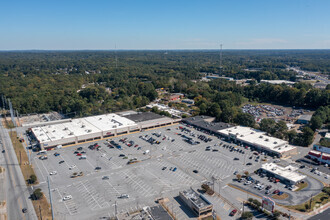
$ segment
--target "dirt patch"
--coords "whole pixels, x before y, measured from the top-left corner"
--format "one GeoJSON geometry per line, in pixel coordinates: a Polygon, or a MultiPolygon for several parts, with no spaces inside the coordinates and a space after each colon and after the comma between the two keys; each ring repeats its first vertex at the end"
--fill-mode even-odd
{"type": "Polygon", "coordinates": [[[308,185],[308,183],[306,182],[302,183],[300,183],[297,185],[298,189],[294,191],[296,191],[296,192],[301,190],[307,187],[308,185]]]}
{"type": "Polygon", "coordinates": [[[289,195],[286,193],[281,194],[283,195],[277,195],[277,194],[272,196],[272,198],[279,200],[283,200],[287,198],[288,198],[289,195]]]}
{"type": "MultiPolygon", "coordinates": [[[[13,144],[14,149],[23,175],[25,180],[27,181],[29,179],[31,175],[35,175],[32,165],[29,165],[29,162],[27,154],[22,144],[17,137],[17,135],[15,131],[10,131],[12,132],[9,132],[10,137],[13,144]]],[[[37,184],[38,181],[37,180],[35,184],[31,184],[33,185],[37,184]]],[[[29,185],[29,183],[27,182],[26,183],[29,185]]]]}
{"type": "Polygon", "coordinates": [[[33,205],[35,210],[38,217],[38,219],[49,220],[53,219],[52,218],[50,206],[47,199],[46,198],[44,194],[43,197],[39,200],[32,200],[33,205]]]}

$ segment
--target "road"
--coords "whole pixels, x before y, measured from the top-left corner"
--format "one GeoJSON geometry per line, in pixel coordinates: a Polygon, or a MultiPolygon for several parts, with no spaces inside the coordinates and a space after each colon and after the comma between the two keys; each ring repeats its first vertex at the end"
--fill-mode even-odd
{"type": "Polygon", "coordinates": [[[6,170],[6,188],[7,214],[9,220],[13,219],[17,219],[32,220],[37,219],[37,217],[31,201],[28,199],[30,195],[23,176],[19,166],[17,158],[11,141],[7,131],[0,122],[0,138],[2,142],[2,147],[1,151],[5,149],[5,153],[1,153],[4,157],[5,164],[1,164],[6,170]],[[27,208],[27,213],[23,213],[22,210],[23,208],[27,208]]]}

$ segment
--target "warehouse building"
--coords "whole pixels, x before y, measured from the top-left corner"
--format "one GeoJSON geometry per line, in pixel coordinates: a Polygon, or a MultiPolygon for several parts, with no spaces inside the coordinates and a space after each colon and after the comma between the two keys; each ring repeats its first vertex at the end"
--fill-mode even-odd
{"type": "Polygon", "coordinates": [[[129,133],[162,126],[170,125],[179,121],[152,113],[139,113],[131,111],[130,112],[115,114],[114,113],[75,119],[61,123],[41,126],[30,128],[34,137],[39,143],[42,149],[55,147],[59,145],[63,146],[68,145],[86,142],[129,133]]]}
{"type": "Polygon", "coordinates": [[[309,123],[311,119],[312,115],[302,115],[298,118],[297,123],[300,124],[309,124],[309,123]]]}
{"type": "Polygon", "coordinates": [[[213,213],[213,205],[202,195],[198,193],[192,189],[188,189],[190,190],[187,190],[179,192],[180,199],[200,218],[202,219],[203,218],[211,217],[213,213]]]}
{"type": "Polygon", "coordinates": [[[250,147],[255,150],[265,152],[271,155],[279,157],[285,157],[290,155],[297,154],[297,148],[293,146],[289,145],[287,141],[269,136],[264,132],[248,127],[238,126],[227,128],[218,131],[221,135],[230,141],[232,141],[235,143],[244,145],[250,147]]]}
{"type": "Polygon", "coordinates": [[[298,168],[291,166],[290,165],[286,167],[279,166],[274,163],[267,163],[262,165],[261,170],[269,176],[275,177],[276,178],[280,180],[285,184],[290,185],[295,185],[298,183],[299,183],[305,179],[307,177],[304,175],[302,175],[295,171],[298,169],[298,168]]]}

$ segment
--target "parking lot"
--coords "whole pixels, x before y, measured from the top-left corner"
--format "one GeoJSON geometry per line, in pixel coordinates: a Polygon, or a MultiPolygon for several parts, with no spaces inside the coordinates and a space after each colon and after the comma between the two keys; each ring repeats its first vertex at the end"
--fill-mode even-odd
{"type": "MultiPolygon", "coordinates": [[[[221,140],[180,124],[132,134],[100,141],[82,144],[46,152],[45,154],[32,153],[33,162],[42,191],[47,192],[47,176],[49,176],[52,191],[55,214],[60,219],[92,218],[115,216],[115,206],[117,206],[117,213],[124,212],[131,212],[146,206],[153,206],[155,198],[179,195],[179,191],[192,187],[200,187],[202,182],[211,181],[212,177],[219,179],[231,178],[235,170],[239,172],[245,170],[245,165],[250,159],[252,152],[237,146],[229,144],[221,140]],[[96,143],[100,147],[90,150],[96,143]],[[47,155],[47,160],[38,158],[47,155]],[[67,195],[69,199],[63,200],[67,195]],[[234,147],[230,150],[229,145],[234,147]],[[124,144],[122,139],[126,139],[124,144]],[[235,151],[235,147],[240,149],[235,151]],[[129,160],[133,164],[128,164],[129,160]]],[[[261,164],[253,161],[251,167],[261,164]]]]}

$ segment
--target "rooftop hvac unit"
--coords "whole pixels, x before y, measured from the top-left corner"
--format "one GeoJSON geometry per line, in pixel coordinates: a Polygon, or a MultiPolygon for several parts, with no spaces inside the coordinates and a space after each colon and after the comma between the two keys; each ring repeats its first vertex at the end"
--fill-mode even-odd
{"type": "Polygon", "coordinates": [[[254,134],[254,132],[252,132],[249,134],[254,134]]]}
{"type": "Polygon", "coordinates": [[[69,135],[73,135],[75,133],[71,132],[70,131],[69,135]]]}
{"type": "Polygon", "coordinates": [[[56,130],[54,130],[51,132],[56,132],[56,130]]]}
{"type": "Polygon", "coordinates": [[[68,130],[68,127],[65,127],[64,130],[68,130]]]}
{"type": "Polygon", "coordinates": [[[275,144],[277,144],[276,140],[274,143],[275,144]]]}
{"type": "Polygon", "coordinates": [[[115,125],[113,125],[112,128],[117,128],[117,126],[115,125]]]}
{"type": "Polygon", "coordinates": [[[88,132],[86,133],[89,133],[93,130],[90,129],[86,131],[88,132]]]}
{"type": "Polygon", "coordinates": [[[65,136],[60,137],[63,139],[64,137],[65,136]]]}
{"type": "Polygon", "coordinates": [[[259,138],[263,138],[262,134],[260,137],[259,135],[259,138]]]}
{"type": "Polygon", "coordinates": [[[239,133],[236,133],[236,135],[239,135],[239,133]]]}
{"type": "Polygon", "coordinates": [[[85,128],[86,126],[84,124],[80,127],[85,128]]]}
{"type": "Polygon", "coordinates": [[[240,137],[244,137],[244,135],[240,135],[240,137]]]}
{"type": "Polygon", "coordinates": [[[99,120],[102,120],[102,118],[99,118],[99,120]]]}
{"type": "Polygon", "coordinates": [[[40,136],[43,136],[45,134],[41,133],[40,136]]]}
{"type": "Polygon", "coordinates": [[[47,130],[46,133],[49,133],[47,130]]]}
{"type": "Polygon", "coordinates": [[[269,141],[268,137],[266,140],[265,138],[265,141],[269,141]]]}

